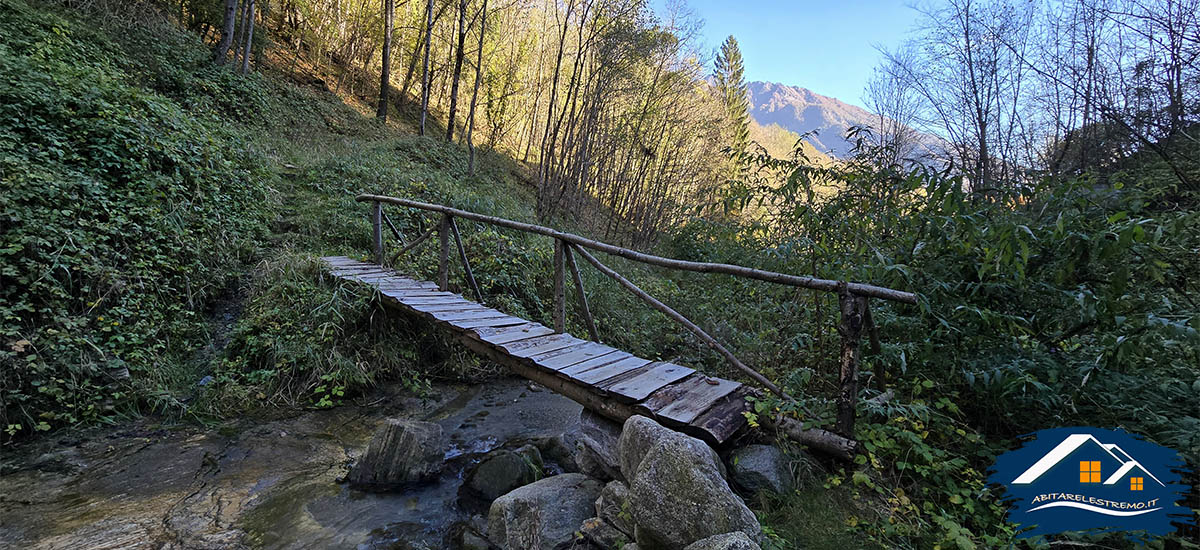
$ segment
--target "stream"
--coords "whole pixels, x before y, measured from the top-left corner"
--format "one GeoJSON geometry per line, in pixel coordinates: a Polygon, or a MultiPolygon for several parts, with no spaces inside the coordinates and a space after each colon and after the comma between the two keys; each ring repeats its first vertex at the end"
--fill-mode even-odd
{"type": "Polygon", "coordinates": [[[374,403],[307,412],[282,420],[243,420],[230,426],[207,429],[191,425],[163,427],[146,418],[120,426],[52,437],[6,451],[0,459],[0,548],[67,549],[207,549],[250,548],[277,549],[341,548],[414,550],[448,548],[454,531],[466,523],[478,527],[487,511],[458,501],[464,470],[486,452],[513,442],[548,438],[573,431],[579,420],[580,406],[569,399],[535,387],[523,379],[503,378],[476,386],[437,385],[426,400],[396,390],[374,403]],[[447,441],[446,466],[436,481],[392,493],[367,493],[349,488],[341,479],[365,448],[375,427],[392,415],[440,423],[447,441]]]}

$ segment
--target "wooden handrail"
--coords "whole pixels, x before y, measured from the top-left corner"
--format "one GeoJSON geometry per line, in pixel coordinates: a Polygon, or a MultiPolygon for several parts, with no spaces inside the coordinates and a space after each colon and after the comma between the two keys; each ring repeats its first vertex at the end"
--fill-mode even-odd
{"type": "Polygon", "coordinates": [[[635,251],[542,226],[485,215],[446,206],[393,197],[370,194],[359,194],[355,200],[361,202],[387,203],[445,214],[555,238],[569,243],[648,264],[675,269],[704,273],[721,273],[785,285],[837,293],[842,288],[857,296],[877,298],[911,304],[917,304],[917,295],[908,292],[861,283],[846,282],[780,273],[730,264],[689,261],[662,257],[635,251]]]}
{"type": "MultiPolygon", "coordinates": [[[[840,322],[837,328],[841,343],[836,429],[844,438],[823,431],[813,440],[829,448],[829,440],[838,443],[831,448],[841,454],[852,453],[856,446],[852,438],[858,389],[857,380],[862,329],[867,329],[875,354],[879,348],[877,331],[868,306],[868,297],[917,304],[916,294],[872,285],[791,275],[729,264],[686,261],[647,254],[545,227],[472,212],[441,205],[371,194],[360,194],[355,201],[373,203],[371,214],[375,254],[381,263],[383,256],[382,226],[385,221],[397,238],[403,240],[400,232],[382,212],[381,204],[386,203],[441,213],[440,223],[405,246],[396,257],[414,248],[436,231],[440,241],[437,281],[439,290],[447,291],[449,283],[449,236],[453,236],[468,281],[481,304],[484,298],[473,276],[454,217],[458,217],[554,238],[554,332],[565,333],[565,272],[569,264],[579,296],[580,305],[591,337],[598,342],[598,335],[587,302],[581,278],[573,253],[577,253],[593,266],[650,305],[686,328],[735,367],[783,399],[799,405],[794,399],[764,376],[740,361],[726,348],[690,320],[647,293],[584,250],[588,248],[656,266],[703,273],[721,273],[773,283],[838,293],[840,322]]],[[[808,433],[792,425],[784,430],[793,438],[808,433]]],[[[811,417],[816,416],[801,404],[800,409],[811,417]]]]}

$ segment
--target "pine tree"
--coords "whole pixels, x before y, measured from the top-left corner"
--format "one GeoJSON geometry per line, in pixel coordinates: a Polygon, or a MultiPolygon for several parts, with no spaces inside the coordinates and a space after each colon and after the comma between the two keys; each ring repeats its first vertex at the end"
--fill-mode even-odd
{"type": "Polygon", "coordinates": [[[735,154],[745,153],[749,141],[749,109],[748,90],[744,78],[743,60],[736,39],[731,35],[724,41],[716,58],[714,78],[730,121],[732,130],[732,138],[731,148],[735,154]]]}

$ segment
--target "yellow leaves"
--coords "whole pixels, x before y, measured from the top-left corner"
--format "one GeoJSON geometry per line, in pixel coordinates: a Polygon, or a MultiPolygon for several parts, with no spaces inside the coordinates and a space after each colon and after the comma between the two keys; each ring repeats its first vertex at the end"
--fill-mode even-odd
{"type": "Polygon", "coordinates": [[[26,339],[21,339],[10,344],[10,349],[17,353],[23,353],[27,347],[32,345],[30,341],[26,339]]]}

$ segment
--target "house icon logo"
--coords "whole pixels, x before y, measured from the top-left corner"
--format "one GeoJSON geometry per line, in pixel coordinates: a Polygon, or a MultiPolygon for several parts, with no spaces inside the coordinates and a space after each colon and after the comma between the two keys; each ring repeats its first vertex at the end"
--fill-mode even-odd
{"type": "Polygon", "coordinates": [[[1186,464],[1176,451],[1155,444],[1123,431],[1081,427],[1041,430],[1023,446],[998,457],[988,481],[1004,487],[1004,498],[1010,509],[1009,520],[1021,526],[1024,537],[1071,531],[1098,530],[1117,530],[1162,535],[1175,531],[1179,525],[1192,520],[1194,514],[1178,504],[1187,488],[1180,479],[1186,464]]]}

